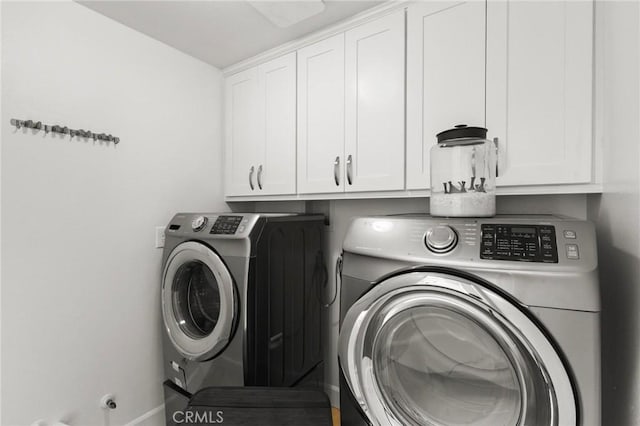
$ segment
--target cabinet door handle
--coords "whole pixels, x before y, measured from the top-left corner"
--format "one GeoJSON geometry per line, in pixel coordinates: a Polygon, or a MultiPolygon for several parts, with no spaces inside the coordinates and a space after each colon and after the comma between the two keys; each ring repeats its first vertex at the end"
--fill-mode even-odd
{"type": "Polygon", "coordinates": [[[262,184],[262,178],[263,164],[259,165],[257,173],[257,183],[260,190],[262,190],[263,189],[262,184]]]}
{"type": "Polygon", "coordinates": [[[496,147],[496,177],[500,176],[500,169],[498,166],[498,158],[500,158],[500,149],[498,146],[498,138],[493,138],[493,143],[496,147]]]}
{"type": "Polygon", "coordinates": [[[503,168],[504,164],[501,164],[502,154],[501,156],[499,145],[499,138],[494,136],[493,141],[496,151],[496,169],[495,173],[496,178],[500,176],[499,175],[500,169],[504,172],[503,168]]]}
{"type": "Polygon", "coordinates": [[[336,186],[339,186],[340,184],[339,175],[340,157],[338,156],[337,155],[334,161],[334,179],[336,186]]]}
{"type": "Polygon", "coordinates": [[[347,165],[347,180],[349,185],[352,185],[352,155],[348,155],[346,163],[347,165]]]}
{"type": "Polygon", "coordinates": [[[254,170],[254,166],[251,166],[249,172],[249,183],[251,190],[254,190],[253,178],[254,170]]]}

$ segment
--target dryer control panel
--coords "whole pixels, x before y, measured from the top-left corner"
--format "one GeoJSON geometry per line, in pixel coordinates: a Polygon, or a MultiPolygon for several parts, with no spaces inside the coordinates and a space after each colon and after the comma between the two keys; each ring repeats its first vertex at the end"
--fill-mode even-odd
{"type": "Polygon", "coordinates": [[[480,258],[482,259],[558,263],[558,254],[555,231],[555,227],[551,225],[522,225],[491,223],[493,224],[481,224],[481,239],[480,258]]]}

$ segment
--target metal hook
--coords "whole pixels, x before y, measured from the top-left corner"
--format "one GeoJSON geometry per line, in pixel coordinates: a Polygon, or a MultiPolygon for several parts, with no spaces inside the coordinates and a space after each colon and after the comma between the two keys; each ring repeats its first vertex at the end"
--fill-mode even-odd
{"type": "Polygon", "coordinates": [[[78,129],[71,129],[67,127],[62,127],[58,125],[50,125],[44,124],[40,121],[35,122],[32,120],[27,120],[25,121],[12,118],[9,123],[17,128],[15,129],[28,128],[33,129],[38,131],[43,130],[47,133],[52,132],[70,136],[70,138],[76,137],[91,138],[95,141],[98,140],[109,142],[116,144],[120,143],[120,139],[110,134],[101,133],[99,134],[95,133],[90,130],[78,129]]]}

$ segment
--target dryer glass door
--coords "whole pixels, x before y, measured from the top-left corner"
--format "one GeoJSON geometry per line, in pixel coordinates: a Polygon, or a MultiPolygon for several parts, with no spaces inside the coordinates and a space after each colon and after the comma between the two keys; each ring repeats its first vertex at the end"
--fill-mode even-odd
{"type": "Polygon", "coordinates": [[[519,308],[489,288],[462,278],[434,272],[410,272],[389,279],[377,285],[352,306],[345,318],[340,336],[340,363],[352,393],[371,422],[377,425],[568,425],[576,422],[576,405],[572,386],[562,360],[541,328],[519,308]]]}
{"type": "Polygon", "coordinates": [[[229,271],[217,254],[205,245],[195,242],[186,242],[176,247],[168,257],[163,276],[162,304],[165,328],[173,344],[180,353],[189,359],[201,361],[213,358],[226,346],[233,334],[237,320],[237,304],[235,287],[229,271]]]}

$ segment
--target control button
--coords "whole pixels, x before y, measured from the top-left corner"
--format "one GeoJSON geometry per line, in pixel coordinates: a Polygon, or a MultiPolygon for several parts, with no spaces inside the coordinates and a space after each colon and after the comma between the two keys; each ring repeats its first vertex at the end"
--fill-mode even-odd
{"type": "Polygon", "coordinates": [[[209,220],[205,217],[203,216],[199,216],[194,219],[193,220],[191,224],[192,228],[193,231],[196,232],[201,231],[206,225],[208,221],[209,220]]]}
{"type": "Polygon", "coordinates": [[[245,227],[246,226],[242,225],[238,227],[238,232],[242,233],[243,231],[244,233],[245,228],[245,227]]]}
{"type": "Polygon", "coordinates": [[[552,227],[541,227],[539,230],[540,234],[543,235],[550,235],[554,233],[554,228],[552,227]]]}
{"type": "Polygon", "coordinates": [[[513,240],[511,242],[511,249],[514,250],[524,250],[525,246],[524,247],[523,241],[513,240]]]}
{"type": "Polygon", "coordinates": [[[578,246],[575,244],[568,244],[564,247],[566,247],[566,254],[568,259],[579,259],[579,253],[578,246]]]}
{"type": "Polygon", "coordinates": [[[482,238],[485,239],[493,239],[495,234],[495,231],[492,229],[483,229],[482,234],[482,238]]]}
{"type": "Polygon", "coordinates": [[[428,249],[436,253],[445,253],[450,251],[457,245],[457,233],[449,226],[442,225],[430,228],[427,232],[425,238],[425,243],[428,249]]]}
{"type": "Polygon", "coordinates": [[[563,235],[564,233],[564,238],[569,239],[576,239],[577,237],[576,232],[572,230],[564,230],[563,235]]]}
{"type": "Polygon", "coordinates": [[[510,247],[510,240],[508,239],[500,239],[500,238],[496,241],[498,249],[499,248],[509,249],[510,247]]]}

